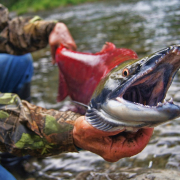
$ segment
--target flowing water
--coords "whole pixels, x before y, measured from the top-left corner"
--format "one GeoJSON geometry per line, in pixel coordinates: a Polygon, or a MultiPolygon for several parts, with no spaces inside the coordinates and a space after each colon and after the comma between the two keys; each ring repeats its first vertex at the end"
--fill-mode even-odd
{"type": "MultiPolygon", "coordinates": [[[[55,19],[64,22],[70,30],[77,44],[78,51],[85,52],[99,52],[106,41],[114,43],[118,47],[130,48],[137,52],[139,57],[149,54],[167,46],[180,43],[180,5],[179,0],[117,0],[101,1],[94,3],[88,3],[81,5],[42,12],[39,15],[45,19],[55,19]]],[[[123,168],[128,167],[154,168],[171,169],[180,169],[180,118],[173,121],[162,125],[155,128],[154,134],[146,148],[139,154],[130,158],[124,158],[115,163],[109,163],[105,161],[100,157],[92,153],[85,151],[79,153],[69,153],[36,161],[36,160],[28,165],[34,166],[30,172],[34,173],[35,179],[74,179],[80,173],[93,172],[102,170],[105,173],[122,171],[123,168]]],[[[58,67],[51,65],[49,47],[39,52],[33,54],[35,60],[34,65],[35,70],[32,85],[32,103],[48,108],[52,108],[59,109],[66,101],[57,104],[56,100],[58,85],[58,67]]],[[[167,99],[174,97],[175,103],[180,104],[180,73],[178,73],[175,78],[167,94],[167,99]]],[[[84,178],[79,175],[80,179],[84,178]]]]}

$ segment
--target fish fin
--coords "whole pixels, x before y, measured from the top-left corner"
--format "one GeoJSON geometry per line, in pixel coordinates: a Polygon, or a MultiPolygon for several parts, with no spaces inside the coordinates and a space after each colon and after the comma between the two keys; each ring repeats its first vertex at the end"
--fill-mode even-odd
{"type": "Polygon", "coordinates": [[[112,51],[117,48],[116,47],[113,43],[110,42],[106,42],[103,46],[100,52],[103,53],[101,52],[105,53],[104,52],[112,51]]]}
{"type": "Polygon", "coordinates": [[[59,81],[58,94],[57,101],[59,102],[65,99],[68,95],[68,89],[67,84],[64,78],[64,76],[60,71],[59,73],[59,81]]]}
{"type": "Polygon", "coordinates": [[[81,106],[87,109],[88,107],[89,106],[85,104],[77,101],[72,101],[72,102],[81,106]]]}

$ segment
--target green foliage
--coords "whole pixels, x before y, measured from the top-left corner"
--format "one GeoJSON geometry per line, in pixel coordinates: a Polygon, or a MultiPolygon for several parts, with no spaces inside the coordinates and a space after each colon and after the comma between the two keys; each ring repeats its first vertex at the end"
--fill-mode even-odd
{"type": "Polygon", "coordinates": [[[2,4],[3,4],[8,7],[9,11],[15,11],[19,14],[23,14],[27,12],[36,12],[41,10],[45,10],[57,7],[60,7],[68,5],[76,5],[82,3],[96,1],[94,0],[38,0],[40,1],[34,0],[2,0],[2,4]]]}

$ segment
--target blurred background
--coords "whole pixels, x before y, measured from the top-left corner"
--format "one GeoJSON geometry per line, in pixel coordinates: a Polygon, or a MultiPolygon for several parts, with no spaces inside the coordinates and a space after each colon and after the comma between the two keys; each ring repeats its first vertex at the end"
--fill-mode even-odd
{"type": "MultiPolygon", "coordinates": [[[[180,5],[179,0],[112,0],[91,1],[75,0],[62,0],[59,3],[54,0],[50,2],[47,0],[36,1],[20,0],[1,0],[3,4],[10,8],[11,16],[18,14],[23,16],[38,15],[47,20],[56,20],[64,22],[68,27],[75,41],[80,52],[96,52],[100,51],[105,42],[112,42],[118,47],[129,48],[135,51],[140,58],[161,49],[174,44],[180,44],[180,5]]],[[[95,172],[102,172],[107,175],[111,172],[122,172],[124,168],[139,167],[142,169],[152,168],[159,169],[173,169],[180,170],[180,119],[176,119],[171,122],[162,125],[155,128],[154,134],[146,148],[139,154],[130,158],[124,158],[115,163],[109,163],[105,161],[100,157],[90,152],[82,151],[79,154],[75,153],[69,153],[43,159],[37,159],[35,158],[23,163],[27,174],[20,176],[19,172],[13,172],[18,179],[40,180],[53,179],[78,179],[80,176],[83,180],[83,175],[95,172]],[[84,173],[81,177],[78,173],[84,173]]],[[[58,86],[58,67],[51,64],[51,59],[49,47],[34,53],[33,52],[35,70],[32,83],[32,103],[49,109],[50,108],[58,109],[67,102],[66,100],[60,103],[56,101],[58,86]]],[[[180,105],[180,73],[178,72],[169,90],[166,99],[173,97],[175,103],[180,105]]]]}

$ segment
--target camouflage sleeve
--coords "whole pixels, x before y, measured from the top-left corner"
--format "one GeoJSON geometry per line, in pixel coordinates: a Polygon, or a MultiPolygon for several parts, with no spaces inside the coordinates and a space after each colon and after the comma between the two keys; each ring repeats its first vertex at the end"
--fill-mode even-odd
{"type": "Polygon", "coordinates": [[[48,110],[31,104],[25,101],[21,101],[19,97],[15,94],[7,93],[3,94],[3,92],[0,96],[0,151],[4,152],[8,152],[13,154],[17,156],[22,156],[28,154],[37,157],[44,157],[59,154],[63,152],[77,152],[76,148],[73,143],[72,131],[74,122],[80,115],[76,113],[69,111],[64,112],[60,112],[56,110],[48,110]]]}
{"type": "Polygon", "coordinates": [[[15,55],[20,55],[35,51],[43,48],[47,46],[48,42],[48,38],[56,23],[55,21],[46,21],[41,19],[40,17],[36,16],[33,18],[16,17],[11,20],[8,17],[8,12],[7,8],[6,8],[0,4],[0,52],[3,53],[7,53],[15,55]]]}
{"type": "Polygon", "coordinates": [[[8,24],[9,16],[9,12],[7,8],[1,4],[0,5],[0,33],[8,24]]]}

